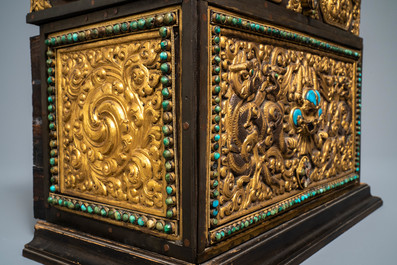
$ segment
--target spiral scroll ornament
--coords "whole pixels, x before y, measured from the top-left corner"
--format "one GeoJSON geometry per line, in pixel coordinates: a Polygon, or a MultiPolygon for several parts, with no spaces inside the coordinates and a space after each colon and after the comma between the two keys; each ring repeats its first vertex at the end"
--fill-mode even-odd
{"type": "Polygon", "coordinates": [[[165,205],[164,178],[165,173],[163,157],[162,112],[161,75],[159,55],[161,51],[160,44],[161,38],[117,44],[105,45],[101,43],[92,48],[67,48],[59,52],[59,89],[58,99],[59,123],[62,124],[60,133],[61,191],[66,194],[77,195],[92,199],[112,201],[117,204],[126,202],[129,208],[145,209],[152,213],[163,213],[165,205]]]}

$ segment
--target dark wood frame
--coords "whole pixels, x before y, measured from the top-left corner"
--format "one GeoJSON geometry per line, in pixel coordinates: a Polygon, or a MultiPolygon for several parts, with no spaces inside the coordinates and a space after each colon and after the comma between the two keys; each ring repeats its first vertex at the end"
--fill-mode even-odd
{"type": "MultiPolygon", "coordinates": [[[[206,208],[198,206],[207,204],[206,178],[207,170],[207,147],[208,97],[207,93],[208,67],[208,8],[212,6],[235,12],[256,19],[312,35],[361,51],[364,43],[361,38],[350,33],[286,9],[272,2],[263,0],[251,0],[249,5],[240,0],[137,0],[133,1],[121,0],[80,0],[61,5],[45,10],[28,14],[26,22],[40,26],[40,35],[31,39],[32,60],[34,140],[34,216],[39,219],[46,220],[52,228],[52,232],[38,229],[34,240],[25,247],[24,255],[34,259],[51,264],[62,254],[49,251],[40,252],[45,240],[53,240],[55,245],[68,238],[69,246],[80,243],[83,248],[96,248],[62,235],[65,229],[80,234],[86,233],[125,245],[139,248],[126,251],[153,258],[155,264],[156,257],[171,262],[204,263],[220,253],[207,247],[206,208]],[[177,5],[182,7],[181,68],[185,65],[189,66],[188,70],[182,68],[180,79],[180,87],[177,87],[177,102],[183,111],[177,110],[181,150],[183,158],[181,170],[182,184],[181,208],[183,212],[182,228],[183,236],[182,241],[174,242],[137,231],[72,214],[49,206],[46,200],[48,196],[50,172],[48,162],[49,158],[47,108],[47,85],[42,80],[46,80],[45,65],[45,49],[44,40],[48,34],[64,30],[144,12],[177,5]],[[176,258],[167,260],[166,256],[176,258]]],[[[313,202],[299,207],[299,211],[304,214],[287,222],[291,229],[285,231],[275,228],[251,240],[249,229],[243,244],[234,248],[241,250],[245,255],[232,256],[233,250],[229,250],[233,244],[221,249],[224,254],[214,259],[212,264],[234,262],[244,264],[245,257],[251,257],[253,264],[260,258],[268,258],[269,262],[286,262],[285,255],[291,256],[288,262],[300,262],[381,205],[381,200],[370,195],[369,187],[365,185],[354,185],[331,193],[313,202]],[[309,220],[311,225],[322,224],[324,229],[314,230],[314,234],[320,239],[307,250],[300,242],[287,246],[281,244],[299,238],[310,240],[310,235],[301,235],[302,220],[309,220]],[[335,222],[326,222],[327,215],[334,213],[340,215],[342,210],[346,213],[337,220],[345,222],[342,226],[335,222]],[[270,249],[274,256],[262,253],[264,248],[270,249]],[[268,236],[277,236],[277,241],[268,241],[268,236]],[[322,202],[329,202],[326,208],[318,207],[322,202]]],[[[71,255],[85,254],[72,249],[69,255],[59,259],[67,264],[71,255]]],[[[278,219],[278,223],[286,222],[288,218],[284,216],[278,219]]],[[[146,264],[145,258],[133,260],[139,263],[146,264]]],[[[96,260],[87,256],[86,263],[96,260]]],[[[107,251],[110,256],[120,252],[107,251]]]]}

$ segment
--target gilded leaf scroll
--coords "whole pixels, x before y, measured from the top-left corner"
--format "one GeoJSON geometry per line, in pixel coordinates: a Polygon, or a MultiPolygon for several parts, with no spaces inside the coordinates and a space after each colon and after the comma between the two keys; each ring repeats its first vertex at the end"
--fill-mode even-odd
{"type": "Polygon", "coordinates": [[[111,43],[101,42],[89,47],[81,46],[73,48],[67,48],[59,50],[58,73],[58,104],[59,122],[62,128],[60,132],[61,192],[93,199],[104,202],[109,202],[129,208],[137,209],[152,213],[163,214],[165,210],[164,175],[165,175],[162,140],[162,107],[160,58],[160,37],[149,39],[139,39],[132,42],[127,39],[120,43],[111,43]]]}
{"type": "Polygon", "coordinates": [[[245,212],[254,210],[291,195],[317,182],[328,180],[353,172],[354,168],[353,157],[353,93],[354,67],[353,63],[340,61],[335,59],[306,52],[267,44],[262,44],[223,35],[220,42],[222,63],[221,134],[221,154],[219,165],[219,213],[217,217],[220,224],[239,216],[245,212]]]}

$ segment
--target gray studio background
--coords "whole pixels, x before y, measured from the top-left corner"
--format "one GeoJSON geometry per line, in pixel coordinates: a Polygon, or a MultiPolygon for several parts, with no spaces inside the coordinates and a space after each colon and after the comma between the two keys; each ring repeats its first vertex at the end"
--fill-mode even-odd
{"type": "MultiPolygon", "coordinates": [[[[362,265],[387,264],[397,264],[397,212],[396,207],[397,185],[397,143],[396,139],[397,121],[396,115],[397,109],[396,67],[397,57],[396,47],[397,43],[397,0],[376,1],[372,0],[362,0],[361,35],[364,39],[362,144],[362,181],[371,185],[372,194],[382,197],[385,205],[304,262],[305,265],[318,264],[358,264],[362,265]]],[[[0,52],[0,170],[0,264],[37,264],[21,256],[23,245],[31,240],[33,236],[32,185],[31,84],[29,45],[29,37],[38,34],[38,27],[25,24],[25,15],[29,10],[30,0],[0,0],[0,19],[1,23],[0,52]]]]}

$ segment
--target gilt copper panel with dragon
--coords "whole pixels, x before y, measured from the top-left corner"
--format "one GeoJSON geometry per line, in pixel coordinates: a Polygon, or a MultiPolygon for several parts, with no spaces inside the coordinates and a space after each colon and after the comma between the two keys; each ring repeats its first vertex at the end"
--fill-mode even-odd
{"type": "Polygon", "coordinates": [[[355,62],[344,58],[310,50],[271,39],[252,35],[222,28],[220,36],[221,80],[219,85],[221,89],[219,94],[221,111],[219,148],[220,157],[210,163],[211,170],[219,173],[219,212],[216,217],[219,225],[293,195],[308,188],[354,172],[354,98],[355,62]]]}

